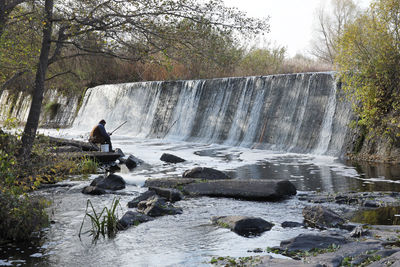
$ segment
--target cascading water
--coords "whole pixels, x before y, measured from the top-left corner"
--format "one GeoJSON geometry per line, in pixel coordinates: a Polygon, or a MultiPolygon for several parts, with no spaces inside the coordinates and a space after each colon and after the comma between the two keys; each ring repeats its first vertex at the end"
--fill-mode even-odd
{"type": "Polygon", "coordinates": [[[223,144],[302,153],[327,154],[337,156],[342,152],[348,124],[351,114],[349,104],[336,101],[337,95],[334,73],[305,73],[301,74],[278,75],[255,77],[229,78],[207,80],[150,82],[99,86],[88,90],[82,107],[74,123],[74,129],[89,129],[104,117],[110,130],[122,121],[127,120],[129,126],[125,128],[125,133],[134,136],[223,144]]]}

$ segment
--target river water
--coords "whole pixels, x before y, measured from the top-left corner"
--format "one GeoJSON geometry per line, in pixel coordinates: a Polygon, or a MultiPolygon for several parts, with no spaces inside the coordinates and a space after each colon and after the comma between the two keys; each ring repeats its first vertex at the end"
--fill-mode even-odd
{"type": "MultiPolygon", "coordinates": [[[[268,254],[267,252],[255,253],[254,249],[261,248],[264,252],[267,247],[277,246],[283,240],[294,237],[303,232],[312,232],[317,230],[300,228],[284,229],[279,225],[285,221],[302,222],[302,209],[307,203],[300,201],[296,196],[280,202],[257,202],[232,199],[202,197],[185,199],[174,204],[183,209],[183,215],[165,216],[118,233],[115,239],[100,239],[95,245],[87,234],[80,241],[78,234],[84,215],[87,200],[90,199],[97,210],[110,205],[114,198],[120,199],[121,203],[118,212],[120,217],[128,210],[126,203],[147,189],[142,186],[147,178],[180,177],[185,170],[198,166],[215,168],[225,172],[235,179],[287,179],[293,182],[298,190],[298,194],[314,191],[333,192],[362,191],[400,191],[399,168],[381,165],[371,166],[353,166],[343,163],[334,157],[287,153],[239,147],[234,147],[210,144],[134,138],[129,136],[113,135],[113,145],[122,149],[126,155],[132,154],[146,162],[132,171],[123,167],[119,174],[126,180],[128,187],[114,195],[92,196],[84,195],[79,191],[97,176],[93,175],[87,180],[78,177],[62,183],[66,186],[39,191],[53,202],[49,210],[53,221],[49,228],[44,230],[42,239],[35,243],[16,246],[7,244],[0,245],[0,265],[17,266],[209,266],[212,257],[225,256],[242,257],[268,254]],[[211,216],[242,215],[260,217],[275,224],[273,228],[260,236],[248,238],[242,237],[228,230],[214,226],[210,223],[211,216]],[[159,160],[162,153],[169,153],[185,158],[187,162],[176,164],[167,164],[159,160]]],[[[64,131],[46,130],[47,134],[69,138],[82,139],[86,133],[64,131]]],[[[85,223],[83,229],[89,229],[89,223],[85,223]]],[[[346,209],[337,205],[337,209],[346,209]]]]}

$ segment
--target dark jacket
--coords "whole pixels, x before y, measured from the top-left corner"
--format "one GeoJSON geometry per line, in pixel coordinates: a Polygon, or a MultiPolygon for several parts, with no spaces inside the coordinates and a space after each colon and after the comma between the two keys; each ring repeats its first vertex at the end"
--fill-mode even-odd
{"type": "Polygon", "coordinates": [[[110,141],[110,137],[106,131],[104,126],[101,124],[99,124],[93,128],[90,134],[89,141],[93,143],[109,143],[110,141]]]}

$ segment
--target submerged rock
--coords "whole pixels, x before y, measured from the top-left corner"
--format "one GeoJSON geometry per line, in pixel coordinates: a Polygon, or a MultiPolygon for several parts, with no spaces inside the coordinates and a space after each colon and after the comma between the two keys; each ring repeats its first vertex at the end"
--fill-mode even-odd
{"type": "Polygon", "coordinates": [[[211,168],[203,167],[195,167],[195,168],[188,170],[185,171],[182,176],[184,178],[198,178],[208,180],[214,180],[231,179],[229,176],[222,172],[211,168]]]}
{"type": "Polygon", "coordinates": [[[186,160],[174,155],[166,153],[165,153],[161,156],[160,160],[168,163],[178,163],[185,162],[186,160]]]}
{"type": "Polygon", "coordinates": [[[281,226],[281,227],[286,228],[304,227],[304,224],[302,223],[296,222],[286,221],[282,223],[281,226]]]}
{"type": "Polygon", "coordinates": [[[268,222],[261,218],[254,217],[240,216],[216,216],[211,218],[211,221],[215,224],[227,228],[240,235],[246,237],[259,235],[264,232],[270,230],[273,226],[273,224],[268,222]]]}
{"type": "Polygon", "coordinates": [[[172,205],[168,203],[167,203],[165,199],[156,195],[144,201],[139,202],[137,208],[137,210],[141,213],[154,217],[162,216],[165,215],[169,215],[182,214],[182,210],[181,208],[177,208],[172,205]]]}
{"type": "Polygon", "coordinates": [[[321,229],[330,228],[341,227],[345,222],[345,220],[338,215],[338,214],[331,210],[327,208],[320,205],[316,205],[318,206],[309,206],[304,208],[303,211],[304,222],[307,226],[314,227],[321,229]]]}
{"type": "Polygon", "coordinates": [[[111,174],[106,177],[102,176],[100,176],[94,179],[90,185],[91,186],[95,186],[102,189],[115,191],[116,190],[120,190],[125,188],[126,183],[122,177],[114,174],[111,174]]]}
{"type": "Polygon", "coordinates": [[[154,220],[153,218],[144,214],[138,212],[128,211],[127,211],[122,218],[118,221],[117,226],[118,230],[125,230],[128,228],[133,225],[136,226],[142,223],[154,220]]]}

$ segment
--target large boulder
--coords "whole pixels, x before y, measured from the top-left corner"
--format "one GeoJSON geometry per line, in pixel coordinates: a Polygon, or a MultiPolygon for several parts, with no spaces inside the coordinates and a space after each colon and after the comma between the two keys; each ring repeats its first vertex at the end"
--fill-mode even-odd
{"type": "Polygon", "coordinates": [[[144,214],[136,212],[131,211],[127,211],[122,218],[118,221],[117,226],[118,230],[124,230],[128,228],[133,225],[136,226],[140,224],[141,223],[147,222],[155,219],[153,219],[153,218],[144,214]]]}
{"type": "Polygon", "coordinates": [[[303,209],[304,222],[307,226],[322,229],[330,228],[334,228],[343,226],[346,221],[333,211],[327,208],[320,205],[315,206],[308,206],[303,209]]]}
{"type": "Polygon", "coordinates": [[[172,215],[179,214],[183,213],[181,208],[177,208],[168,203],[165,199],[156,195],[144,201],[142,201],[138,204],[137,208],[138,212],[145,214],[152,217],[156,217],[166,215],[172,215]]]}
{"type": "Polygon", "coordinates": [[[195,168],[188,170],[185,171],[182,176],[184,178],[198,178],[208,180],[213,180],[232,179],[224,173],[220,171],[211,168],[203,167],[195,167],[195,168]]]}
{"type": "Polygon", "coordinates": [[[186,160],[174,155],[166,153],[165,153],[161,156],[160,160],[168,163],[178,163],[185,162],[186,160]]]}
{"type": "Polygon", "coordinates": [[[215,216],[210,219],[215,224],[230,229],[234,232],[242,236],[246,236],[246,237],[259,235],[264,232],[270,230],[273,226],[273,224],[268,222],[261,218],[254,217],[240,216],[215,216]]]}
{"type": "Polygon", "coordinates": [[[132,200],[128,202],[128,207],[131,208],[136,208],[141,201],[144,201],[156,195],[156,192],[154,191],[148,190],[132,200]]]}
{"type": "Polygon", "coordinates": [[[90,185],[90,186],[94,186],[102,189],[109,190],[114,190],[112,191],[124,189],[126,185],[126,183],[122,177],[114,174],[111,174],[105,177],[103,176],[100,176],[94,179],[90,185]]]}
{"type": "Polygon", "coordinates": [[[228,197],[252,200],[256,200],[277,201],[296,194],[296,189],[293,184],[289,181],[259,180],[217,180],[213,181],[201,182],[193,183],[183,186],[183,192],[190,195],[197,195],[217,197],[228,197]]]}
{"type": "Polygon", "coordinates": [[[150,187],[149,187],[149,190],[153,191],[158,195],[168,200],[168,201],[173,202],[179,201],[183,199],[183,195],[179,190],[171,188],[150,187]]]}

